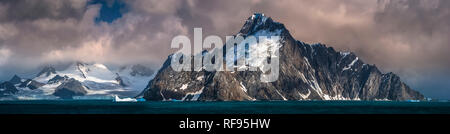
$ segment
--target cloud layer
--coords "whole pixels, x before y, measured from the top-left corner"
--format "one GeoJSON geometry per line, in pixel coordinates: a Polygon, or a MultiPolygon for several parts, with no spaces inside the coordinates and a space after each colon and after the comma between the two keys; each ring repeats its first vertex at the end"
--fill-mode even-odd
{"type": "MultiPolygon", "coordinates": [[[[191,36],[194,27],[203,27],[203,35],[232,35],[239,31],[245,19],[255,12],[263,12],[278,21],[284,23],[296,39],[311,43],[320,42],[344,51],[353,51],[368,63],[375,64],[385,72],[391,71],[401,75],[408,84],[431,97],[443,98],[450,95],[450,62],[450,41],[447,37],[450,33],[450,0],[350,0],[281,0],[277,1],[269,0],[153,0],[131,0],[123,1],[128,9],[121,16],[112,22],[96,22],[95,19],[99,16],[102,6],[97,4],[87,4],[91,1],[81,0],[2,0],[0,6],[0,79],[7,79],[15,73],[23,73],[42,65],[74,60],[121,65],[139,63],[152,64],[158,67],[173,50],[169,49],[170,42],[174,36],[182,34],[191,36]]],[[[113,0],[107,1],[107,3],[116,2],[113,0]]]]}

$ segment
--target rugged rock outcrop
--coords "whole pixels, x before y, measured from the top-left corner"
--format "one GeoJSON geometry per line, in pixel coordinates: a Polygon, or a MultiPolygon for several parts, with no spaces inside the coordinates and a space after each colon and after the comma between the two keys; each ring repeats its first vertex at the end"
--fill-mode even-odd
{"type": "Polygon", "coordinates": [[[37,76],[38,77],[47,77],[51,75],[52,74],[56,74],[56,69],[50,66],[48,66],[44,67],[41,71],[41,72],[38,73],[37,76]]]}
{"type": "Polygon", "coordinates": [[[82,96],[88,93],[87,92],[86,88],[82,85],[82,83],[75,79],[71,78],[70,79],[58,86],[53,94],[54,95],[59,97],[63,99],[72,99],[74,95],[75,96],[82,96]]]}
{"type": "Polygon", "coordinates": [[[28,79],[26,80],[19,85],[18,87],[23,88],[27,87],[28,88],[32,90],[36,89],[45,85],[44,83],[41,83],[31,79],[28,79]]]}
{"type": "Polygon", "coordinates": [[[118,73],[116,73],[117,77],[115,79],[119,84],[120,86],[127,87],[130,85],[126,83],[118,73]]]}
{"type": "Polygon", "coordinates": [[[11,78],[12,79],[8,81],[11,82],[13,84],[18,84],[22,82],[22,78],[18,77],[20,76],[15,75],[11,78]]]}
{"type": "Polygon", "coordinates": [[[7,94],[13,94],[18,92],[17,88],[15,87],[13,83],[9,82],[4,82],[0,84],[0,96],[3,96],[7,94]]]}
{"type": "Polygon", "coordinates": [[[59,75],[56,75],[56,76],[49,80],[48,80],[47,84],[54,84],[64,82],[68,80],[69,78],[70,77],[66,76],[63,77],[59,75]]]}
{"type": "Polygon", "coordinates": [[[170,66],[172,55],[168,57],[162,68],[158,72],[154,79],[150,81],[147,87],[142,94],[146,100],[167,100],[171,99],[182,100],[201,100],[216,101],[247,100],[421,100],[425,97],[418,92],[413,90],[400,80],[398,76],[392,73],[382,74],[375,65],[367,64],[353,53],[349,52],[339,52],[322,44],[308,44],[294,39],[290,34],[283,24],[276,22],[263,14],[255,14],[248,19],[238,34],[245,37],[250,35],[267,36],[277,35],[282,37],[271,46],[278,45],[280,54],[279,67],[280,67],[278,80],[271,82],[260,82],[261,71],[256,71],[220,72],[216,71],[210,72],[204,70],[196,71],[189,71],[175,72],[170,66]]]}

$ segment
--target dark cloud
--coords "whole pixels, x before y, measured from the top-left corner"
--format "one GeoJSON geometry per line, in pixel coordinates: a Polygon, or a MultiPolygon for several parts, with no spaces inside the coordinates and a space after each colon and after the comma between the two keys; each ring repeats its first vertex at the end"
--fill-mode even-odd
{"type": "MultiPolygon", "coordinates": [[[[433,68],[448,69],[450,66],[450,60],[448,52],[450,49],[449,45],[450,41],[448,38],[450,23],[450,2],[445,0],[424,1],[418,0],[410,0],[406,1],[393,1],[385,3],[384,8],[375,13],[374,20],[379,33],[384,36],[384,39],[397,44],[388,44],[383,47],[390,48],[395,45],[403,49],[403,51],[398,49],[396,53],[388,55],[398,57],[405,58],[405,60],[399,59],[397,63],[402,63],[402,67],[407,68],[415,65],[419,68],[423,67],[424,69],[433,68]]],[[[393,66],[399,66],[394,64],[393,66]]]]}
{"type": "MultiPolygon", "coordinates": [[[[356,52],[365,62],[378,65],[385,72],[394,72],[398,74],[410,85],[431,97],[450,96],[450,70],[450,54],[449,27],[450,1],[444,0],[328,0],[212,0],[130,0],[124,1],[128,11],[122,13],[120,18],[115,18],[110,22],[95,22],[102,7],[101,5],[86,5],[87,1],[77,0],[6,0],[0,2],[0,76],[5,77],[12,76],[12,70],[24,70],[44,64],[66,61],[76,60],[114,64],[153,63],[158,67],[173,50],[169,48],[172,37],[182,34],[192,36],[194,26],[203,28],[203,35],[217,35],[222,36],[234,34],[239,31],[245,20],[254,12],[262,12],[280,22],[284,23],[296,39],[311,43],[322,42],[339,50],[356,52]]],[[[113,3],[112,0],[105,2],[113,3]]]]}
{"type": "Polygon", "coordinates": [[[1,0],[0,4],[7,7],[5,11],[6,16],[0,18],[0,22],[5,22],[13,21],[17,22],[26,21],[31,21],[44,18],[53,19],[64,19],[73,18],[80,19],[83,14],[83,10],[86,4],[84,0],[78,0],[80,1],[72,0],[38,0],[40,1],[34,0],[1,0]]]}

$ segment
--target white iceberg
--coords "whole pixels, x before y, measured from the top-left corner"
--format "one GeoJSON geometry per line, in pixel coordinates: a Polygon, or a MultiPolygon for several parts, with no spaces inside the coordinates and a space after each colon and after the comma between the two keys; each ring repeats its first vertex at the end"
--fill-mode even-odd
{"type": "Polygon", "coordinates": [[[116,94],[113,100],[113,102],[136,102],[139,100],[132,98],[119,98],[116,94]]]}

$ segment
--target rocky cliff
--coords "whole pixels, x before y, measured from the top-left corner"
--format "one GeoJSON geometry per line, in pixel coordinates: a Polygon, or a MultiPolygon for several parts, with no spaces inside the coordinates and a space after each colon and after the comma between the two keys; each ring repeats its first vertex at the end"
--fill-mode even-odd
{"type": "MultiPolygon", "coordinates": [[[[351,52],[340,52],[330,47],[320,44],[307,44],[293,38],[283,24],[274,21],[263,14],[255,14],[247,19],[243,27],[238,34],[245,37],[252,35],[265,36],[263,35],[271,36],[276,35],[282,37],[274,44],[279,46],[279,76],[277,80],[273,82],[260,82],[261,71],[238,71],[234,72],[220,71],[214,71],[210,72],[204,70],[175,72],[170,66],[172,55],[168,58],[153,80],[150,81],[147,87],[143,92],[143,97],[147,100],[182,100],[219,101],[266,100],[421,100],[425,97],[418,92],[413,90],[400,80],[399,76],[392,73],[383,73],[374,65],[367,64],[360,58],[351,52]]],[[[247,48],[252,49],[251,45],[247,48]]]]}

